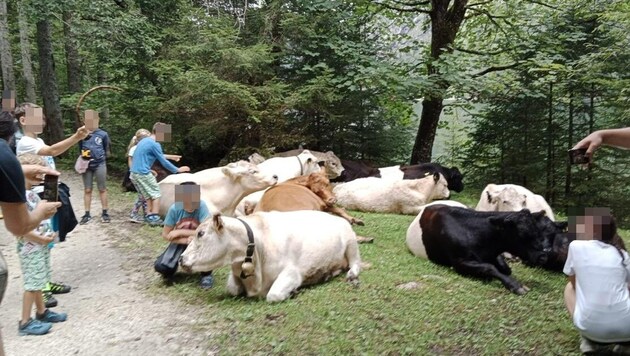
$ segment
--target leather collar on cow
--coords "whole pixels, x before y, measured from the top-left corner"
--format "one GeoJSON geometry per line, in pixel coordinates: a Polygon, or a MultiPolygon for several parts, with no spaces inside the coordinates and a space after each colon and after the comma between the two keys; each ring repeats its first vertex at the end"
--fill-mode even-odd
{"type": "Polygon", "coordinates": [[[240,278],[245,279],[253,274],[253,255],[255,247],[255,242],[252,229],[244,220],[238,219],[245,226],[247,233],[248,241],[245,260],[242,265],[242,269],[241,271],[240,278]],[[249,269],[248,274],[245,273],[245,269],[249,269]],[[246,264],[248,264],[252,267],[248,268],[246,264]]]}
{"type": "Polygon", "coordinates": [[[300,166],[300,170],[301,170],[300,176],[303,176],[304,174],[303,170],[304,170],[302,163],[302,162],[299,156],[296,156],[296,157],[298,160],[300,166]]]}

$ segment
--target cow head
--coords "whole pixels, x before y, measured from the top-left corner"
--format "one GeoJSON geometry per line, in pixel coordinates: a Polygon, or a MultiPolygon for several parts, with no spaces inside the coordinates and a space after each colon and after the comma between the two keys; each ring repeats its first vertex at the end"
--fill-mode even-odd
{"type": "Polygon", "coordinates": [[[545,241],[551,246],[547,263],[540,266],[548,269],[558,271],[562,270],[566,261],[569,243],[575,238],[568,233],[568,222],[554,222],[546,216],[538,216],[536,219],[536,224],[540,234],[545,241]]]}
{"type": "Polygon", "coordinates": [[[318,163],[318,159],[308,150],[304,150],[297,156],[301,164],[302,175],[307,175],[313,173],[320,172],[321,168],[318,163]]]}
{"type": "MultiPolygon", "coordinates": [[[[234,234],[239,232],[226,226],[220,214],[216,214],[210,219],[208,219],[198,226],[195,235],[181,257],[180,263],[183,269],[189,272],[203,272],[213,270],[231,263],[231,251],[234,234]]],[[[247,234],[243,228],[243,234],[247,234]]]]}
{"type": "Polygon", "coordinates": [[[499,190],[486,189],[486,198],[489,204],[493,207],[492,211],[519,211],[527,207],[527,195],[521,194],[515,189],[511,187],[507,187],[499,190]]]}
{"type": "Polygon", "coordinates": [[[224,175],[228,177],[232,180],[239,183],[245,192],[255,192],[276,184],[278,181],[278,176],[261,172],[256,165],[246,161],[239,161],[237,162],[228,164],[221,169],[224,175]]]}
{"type": "Polygon", "coordinates": [[[331,206],[335,204],[337,200],[332,191],[329,179],[325,174],[319,173],[313,173],[308,176],[306,185],[310,190],[318,196],[325,202],[327,206],[331,206]]]}
{"type": "Polygon", "coordinates": [[[323,154],[324,156],[326,174],[328,175],[328,178],[333,179],[339,177],[344,169],[343,165],[342,165],[340,160],[332,151],[328,151],[323,154]]]}
{"type": "Polygon", "coordinates": [[[430,192],[430,194],[428,197],[428,201],[435,200],[444,199],[448,199],[450,196],[450,192],[448,188],[448,182],[442,174],[436,172],[426,178],[421,180],[432,179],[434,185],[430,192]]]}
{"type": "Polygon", "coordinates": [[[448,187],[449,189],[459,193],[459,192],[463,191],[464,187],[463,180],[463,176],[462,174],[457,167],[452,167],[454,168],[445,168],[445,171],[446,169],[448,175],[447,179],[448,183],[448,187]]]}
{"type": "Polygon", "coordinates": [[[544,212],[532,213],[526,208],[520,211],[488,217],[489,222],[502,232],[502,238],[506,240],[507,244],[507,251],[521,258],[525,264],[532,266],[542,266],[547,262],[549,253],[551,249],[550,241],[541,234],[536,221],[544,217],[544,212]]]}

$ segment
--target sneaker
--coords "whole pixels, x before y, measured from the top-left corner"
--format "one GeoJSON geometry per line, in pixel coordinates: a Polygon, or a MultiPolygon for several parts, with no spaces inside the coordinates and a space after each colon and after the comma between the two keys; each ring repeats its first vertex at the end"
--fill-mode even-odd
{"type": "Polygon", "coordinates": [[[146,216],[145,221],[151,226],[162,226],[163,224],[163,220],[156,214],[151,214],[146,216]]]}
{"type": "Polygon", "coordinates": [[[144,217],[139,215],[140,214],[131,214],[129,220],[130,222],[137,223],[143,223],[145,222],[145,218],[144,217]]]}
{"type": "Polygon", "coordinates": [[[604,344],[598,343],[586,338],[583,336],[581,336],[580,349],[580,351],[584,354],[590,354],[588,355],[598,354],[608,349],[609,344],[604,344]]]}
{"type": "Polygon", "coordinates": [[[612,352],[614,355],[630,355],[630,343],[629,343],[625,342],[627,343],[616,344],[613,349],[612,352]]]}
{"type": "Polygon", "coordinates": [[[200,283],[200,287],[203,289],[208,289],[212,288],[214,283],[214,279],[212,274],[208,274],[201,277],[200,283]]]}
{"type": "Polygon", "coordinates": [[[86,214],[87,215],[82,216],[82,217],[79,223],[81,225],[83,225],[89,222],[92,218],[91,216],[86,214]]]}
{"type": "Polygon", "coordinates": [[[18,321],[18,332],[20,336],[31,335],[43,335],[49,332],[52,326],[52,324],[48,322],[43,322],[31,318],[26,324],[22,325],[18,321]]]}
{"type": "Polygon", "coordinates": [[[71,291],[71,287],[62,283],[48,282],[43,292],[46,293],[48,292],[54,294],[63,294],[68,293],[71,291]]]}
{"type": "Polygon", "coordinates": [[[101,217],[101,222],[106,223],[110,223],[111,220],[110,217],[107,213],[103,213],[101,217]]]}
{"type": "Polygon", "coordinates": [[[58,301],[54,298],[51,292],[45,292],[44,294],[43,292],[43,297],[44,303],[46,308],[50,308],[55,307],[58,305],[58,301]]]}
{"type": "Polygon", "coordinates": [[[40,315],[41,314],[36,314],[36,319],[40,321],[51,323],[63,322],[67,320],[67,314],[65,313],[58,313],[54,312],[49,309],[46,309],[44,313],[40,315]]]}

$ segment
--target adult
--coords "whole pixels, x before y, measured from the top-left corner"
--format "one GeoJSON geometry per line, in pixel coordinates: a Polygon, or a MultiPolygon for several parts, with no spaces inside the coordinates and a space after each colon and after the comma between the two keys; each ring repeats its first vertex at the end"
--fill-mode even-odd
{"type": "MultiPolygon", "coordinates": [[[[4,187],[0,191],[0,208],[4,217],[5,226],[12,234],[23,235],[35,229],[42,220],[52,217],[61,204],[57,202],[48,202],[42,201],[30,214],[26,203],[25,190],[25,175],[33,179],[48,174],[59,175],[59,173],[47,167],[35,166],[20,166],[9,144],[16,129],[14,116],[9,111],[1,111],[0,116],[0,186],[4,187]]],[[[0,251],[0,304],[6,288],[8,271],[2,254],[0,251]]],[[[1,335],[0,336],[0,355],[4,354],[1,335]]]]}
{"type": "Polygon", "coordinates": [[[584,138],[575,145],[572,149],[587,148],[586,154],[589,158],[591,163],[593,160],[593,153],[602,145],[617,147],[621,148],[630,149],[630,127],[625,128],[613,129],[607,129],[595,131],[584,138]]]}
{"type": "Polygon", "coordinates": [[[186,166],[176,167],[165,158],[163,154],[162,148],[159,142],[164,141],[167,134],[170,134],[170,126],[159,122],[154,124],[151,136],[143,139],[137,144],[133,157],[130,173],[130,178],[140,193],[147,200],[150,213],[146,217],[146,222],[152,226],[161,226],[163,222],[159,215],[159,200],[161,196],[160,189],[155,177],[152,173],[151,168],[157,159],[163,166],[172,173],[178,173],[189,172],[190,168],[186,166]]]}
{"type": "Polygon", "coordinates": [[[81,154],[81,159],[90,161],[85,171],[81,174],[84,187],[84,203],[85,213],[82,217],[79,223],[83,225],[89,222],[92,218],[90,212],[92,197],[93,180],[96,176],[96,180],[102,209],[101,222],[108,223],[111,221],[108,211],[108,201],[106,183],[107,170],[106,159],[111,155],[110,144],[108,133],[96,125],[94,130],[84,139],[79,142],[79,146],[81,154]]]}
{"type": "Polygon", "coordinates": [[[610,210],[603,208],[586,209],[585,213],[574,218],[569,231],[576,235],[576,240],[570,243],[564,271],[569,277],[564,293],[565,304],[575,326],[579,330],[581,337],[580,350],[585,353],[598,351],[598,343],[615,344],[615,352],[626,354],[630,351],[630,347],[618,344],[630,342],[630,294],[628,289],[630,281],[630,258],[627,252],[612,242],[617,233],[614,219],[610,214],[610,210]]]}

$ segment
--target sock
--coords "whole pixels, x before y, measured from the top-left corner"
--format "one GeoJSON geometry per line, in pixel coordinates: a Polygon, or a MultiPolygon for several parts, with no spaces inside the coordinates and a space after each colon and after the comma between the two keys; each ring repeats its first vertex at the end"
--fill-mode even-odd
{"type": "Polygon", "coordinates": [[[103,215],[106,215],[107,213],[107,209],[103,209],[102,212],[103,215]]]}
{"type": "Polygon", "coordinates": [[[85,214],[85,216],[90,216],[90,211],[86,211],[85,214]]]}

